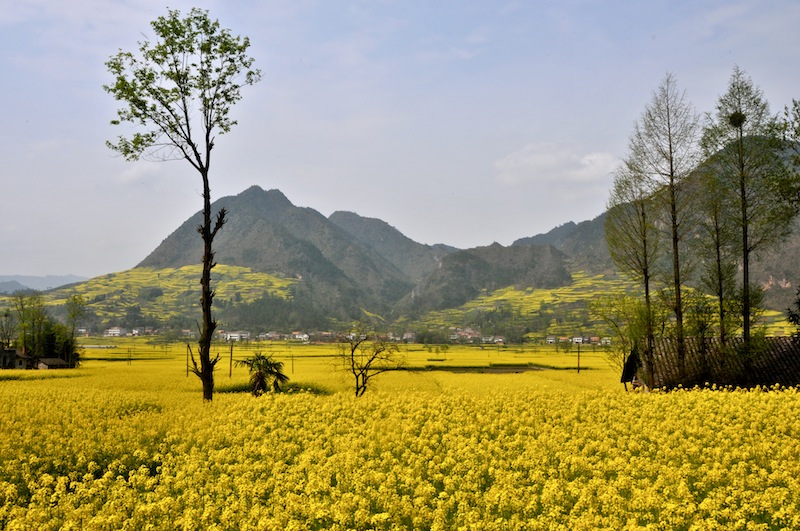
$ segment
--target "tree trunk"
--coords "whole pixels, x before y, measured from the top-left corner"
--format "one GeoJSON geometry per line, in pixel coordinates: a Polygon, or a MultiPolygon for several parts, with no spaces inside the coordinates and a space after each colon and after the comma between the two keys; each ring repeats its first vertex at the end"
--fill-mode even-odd
{"type": "Polygon", "coordinates": [[[720,225],[720,221],[715,218],[715,234],[716,242],[715,242],[717,286],[716,285],[718,299],[719,329],[720,344],[725,347],[727,339],[726,326],[725,291],[725,283],[723,275],[722,254],[722,237],[720,225]]]}
{"type": "Polygon", "coordinates": [[[685,355],[685,346],[681,284],[679,252],[679,237],[676,200],[675,185],[674,177],[670,177],[670,209],[673,264],[674,298],[674,311],[676,319],[676,333],[678,368],[681,380],[685,380],[686,376],[685,355]]]}
{"type": "Polygon", "coordinates": [[[203,195],[204,204],[203,213],[203,224],[198,228],[204,243],[204,249],[202,262],[201,289],[202,326],[199,341],[199,352],[201,363],[200,377],[203,388],[203,399],[210,402],[213,398],[214,384],[214,365],[211,360],[210,349],[214,331],[216,327],[216,323],[211,314],[213,297],[210,278],[211,270],[215,265],[213,261],[214,255],[212,248],[214,233],[211,226],[211,209],[210,190],[207,171],[202,172],[204,190],[203,195]]]}
{"type": "Polygon", "coordinates": [[[651,272],[650,268],[649,251],[651,244],[646,228],[648,226],[647,213],[644,202],[639,205],[642,230],[642,242],[641,240],[643,261],[642,268],[642,276],[645,298],[645,329],[646,337],[645,356],[648,368],[648,387],[653,388],[655,383],[654,378],[654,333],[652,307],[650,288],[650,278],[651,272]]]}
{"type": "Polygon", "coordinates": [[[646,319],[645,323],[646,333],[646,342],[645,353],[647,361],[648,371],[648,387],[653,388],[655,384],[654,377],[655,373],[654,362],[654,331],[652,315],[651,299],[649,281],[649,273],[645,273],[644,283],[645,291],[645,303],[646,319]]]}
{"type": "Polygon", "coordinates": [[[742,128],[740,125],[737,129],[738,134],[737,153],[739,169],[741,220],[742,242],[742,307],[743,329],[743,356],[745,375],[745,383],[749,383],[751,340],[750,324],[752,311],[751,306],[749,274],[749,258],[750,254],[749,233],[749,224],[750,220],[744,157],[743,134],[742,128]]]}

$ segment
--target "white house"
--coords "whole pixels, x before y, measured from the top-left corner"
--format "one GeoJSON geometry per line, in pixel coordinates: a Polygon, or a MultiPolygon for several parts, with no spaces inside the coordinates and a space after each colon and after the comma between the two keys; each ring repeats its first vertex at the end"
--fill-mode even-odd
{"type": "Polygon", "coordinates": [[[104,337],[121,337],[125,336],[127,332],[124,328],[118,327],[112,327],[104,331],[104,337]]]}

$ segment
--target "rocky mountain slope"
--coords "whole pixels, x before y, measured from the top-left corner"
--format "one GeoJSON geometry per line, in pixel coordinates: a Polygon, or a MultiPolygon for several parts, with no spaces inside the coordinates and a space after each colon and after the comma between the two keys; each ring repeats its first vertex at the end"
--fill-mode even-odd
{"type": "Polygon", "coordinates": [[[350,234],[362,245],[378,254],[394,265],[410,280],[415,283],[421,282],[441,265],[442,258],[459,250],[443,244],[431,246],[415,242],[387,223],[379,219],[363,217],[351,212],[337,211],[330,215],[329,220],[350,234]]]}

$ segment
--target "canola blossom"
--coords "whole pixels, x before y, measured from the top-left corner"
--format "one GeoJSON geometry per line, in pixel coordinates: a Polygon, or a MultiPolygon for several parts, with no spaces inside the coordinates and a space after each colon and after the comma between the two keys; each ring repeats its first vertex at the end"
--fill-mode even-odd
{"type": "Polygon", "coordinates": [[[246,393],[218,393],[210,405],[199,401],[196,380],[183,380],[178,370],[164,374],[119,364],[93,369],[90,364],[71,378],[0,381],[0,399],[5,406],[0,423],[0,529],[42,529],[499,529],[799,529],[800,523],[800,396],[795,389],[744,391],[687,390],[669,393],[626,393],[616,387],[575,386],[558,381],[573,378],[557,371],[503,376],[432,373],[418,386],[392,385],[391,379],[357,400],[348,389],[324,394],[299,391],[253,397],[246,393]]]}

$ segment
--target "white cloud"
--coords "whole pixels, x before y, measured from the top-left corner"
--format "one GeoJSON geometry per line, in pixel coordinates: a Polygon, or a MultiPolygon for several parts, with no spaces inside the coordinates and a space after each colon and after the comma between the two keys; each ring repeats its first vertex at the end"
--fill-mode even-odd
{"type": "Polygon", "coordinates": [[[585,154],[579,154],[568,148],[551,143],[530,144],[494,162],[497,180],[508,185],[512,185],[530,182],[586,183],[606,178],[619,161],[611,154],[602,152],[592,152],[585,154]]]}

